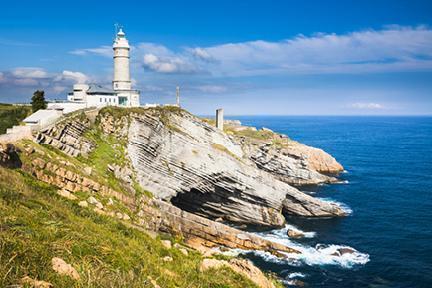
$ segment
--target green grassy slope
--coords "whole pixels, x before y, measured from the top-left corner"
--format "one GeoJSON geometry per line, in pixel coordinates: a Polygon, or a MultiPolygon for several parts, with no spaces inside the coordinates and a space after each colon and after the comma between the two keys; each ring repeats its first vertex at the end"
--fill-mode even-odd
{"type": "Polygon", "coordinates": [[[165,249],[158,238],[154,239],[143,232],[127,226],[118,220],[97,214],[88,208],[82,208],[75,202],[68,201],[56,194],[56,188],[38,181],[20,170],[12,170],[0,167],[0,288],[19,283],[21,278],[25,276],[50,282],[56,287],[153,287],[149,281],[148,276],[156,280],[161,287],[255,287],[253,283],[228,268],[215,269],[202,273],[198,269],[203,256],[192,251],[186,257],[175,248],[165,249]],[[77,269],[81,277],[79,281],[55,273],[51,266],[52,257],[60,257],[77,269]],[[165,256],[172,256],[173,262],[165,262],[161,259],[165,256]]]}

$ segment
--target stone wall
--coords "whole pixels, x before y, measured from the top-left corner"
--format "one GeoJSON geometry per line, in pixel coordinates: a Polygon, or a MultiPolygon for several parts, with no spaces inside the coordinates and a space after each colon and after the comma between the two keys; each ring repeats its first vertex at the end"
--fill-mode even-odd
{"type": "Polygon", "coordinates": [[[20,140],[27,139],[32,139],[32,130],[31,126],[15,126],[7,130],[7,134],[4,134],[0,135],[0,143],[14,143],[20,140]]]}

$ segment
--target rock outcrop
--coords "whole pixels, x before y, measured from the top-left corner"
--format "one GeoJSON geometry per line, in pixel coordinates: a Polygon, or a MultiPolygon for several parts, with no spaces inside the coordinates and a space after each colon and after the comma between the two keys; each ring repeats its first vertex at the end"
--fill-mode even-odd
{"type": "Polygon", "coordinates": [[[4,143],[0,143],[0,166],[1,166],[9,168],[16,168],[21,167],[21,161],[18,155],[19,149],[17,149],[15,145],[8,143],[2,144],[4,143]]]}
{"type": "Polygon", "coordinates": [[[39,158],[34,158],[31,163],[23,166],[24,170],[32,174],[39,180],[63,189],[61,191],[67,191],[69,196],[64,198],[73,201],[77,201],[79,206],[86,208],[90,205],[95,206],[94,211],[100,214],[128,221],[132,219],[122,212],[119,218],[119,213],[114,213],[102,210],[104,208],[100,201],[94,196],[90,196],[86,201],[79,201],[73,197],[73,192],[82,191],[105,197],[113,197],[122,203],[131,210],[135,212],[133,224],[148,229],[146,230],[167,232],[172,235],[176,235],[188,241],[194,241],[198,239],[201,244],[207,247],[222,246],[233,248],[238,248],[248,250],[264,250],[275,254],[279,251],[294,253],[299,253],[298,251],[286,246],[266,240],[260,237],[223,224],[205,218],[182,210],[176,207],[171,204],[158,199],[150,199],[145,196],[137,199],[132,195],[126,195],[105,186],[80,174],[48,162],[48,163],[39,158]]]}
{"type": "Polygon", "coordinates": [[[132,115],[129,128],[128,153],[140,184],[145,189],[152,192],[158,198],[168,201],[185,210],[212,219],[220,218],[231,223],[265,226],[281,226],[286,222],[281,212],[305,216],[331,216],[344,215],[339,207],[316,199],[279,180],[272,174],[257,168],[248,158],[241,146],[233,141],[229,136],[182,110],[161,115],[159,110],[150,110],[145,113],[132,115]]]}
{"type": "Polygon", "coordinates": [[[330,155],[321,149],[316,148],[305,145],[292,140],[284,135],[276,133],[266,128],[257,131],[254,127],[239,126],[238,124],[233,126],[227,125],[227,132],[233,135],[235,142],[240,144],[247,157],[259,168],[270,173],[280,180],[291,185],[299,186],[304,185],[311,185],[336,182],[338,180],[333,176],[344,170],[343,167],[330,155]]]}
{"type": "Polygon", "coordinates": [[[54,125],[41,130],[37,135],[35,141],[41,144],[48,144],[58,149],[71,156],[75,157],[82,154],[86,155],[88,153],[93,149],[94,144],[88,139],[83,136],[84,132],[90,127],[91,121],[83,115],[79,115],[82,117],[73,117],[67,118],[54,125]]]}
{"type": "Polygon", "coordinates": [[[263,273],[262,271],[255,266],[253,264],[251,261],[244,259],[230,259],[229,261],[205,258],[201,264],[200,269],[201,271],[205,271],[209,269],[218,268],[225,266],[230,268],[236,272],[243,275],[255,283],[258,287],[265,288],[274,288],[275,286],[263,273]]]}
{"type": "MultiPolygon", "coordinates": [[[[235,135],[228,135],[185,111],[177,108],[161,108],[132,110],[130,114],[119,110],[115,116],[116,110],[101,110],[97,118],[98,130],[107,135],[111,135],[127,143],[127,155],[130,160],[129,168],[112,165],[108,167],[116,176],[130,186],[132,182],[132,175],[142,188],[153,193],[156,198],[170,202],[182,209],[207,218],[238,224],[274,227],[281,227],[286,222],[283,213],[296,215],[324,217],[344,215],[342,209],[336,205],[321,201],[301,192],[288,184],[305,184],[329,182],[333,179],[318,172],[322,170],[331,171],[338,169],[330,160],[334,159],[324,152],[318,152],[307,146],[280,146],[274,137],[282,137],[269,130],[263,132],[273,136],[271,143],[242,141],[235,135]],[[319,165],[319,160],[328,163],[319,165]]],[[[84,155],[92,151],[95,143],[86,137],[86,133],[92,126],[92,121],[82,115],[64,119],[60,123],[40,132],[36,139],[40,143],[53,145],[71,156],[84,155]]]]}

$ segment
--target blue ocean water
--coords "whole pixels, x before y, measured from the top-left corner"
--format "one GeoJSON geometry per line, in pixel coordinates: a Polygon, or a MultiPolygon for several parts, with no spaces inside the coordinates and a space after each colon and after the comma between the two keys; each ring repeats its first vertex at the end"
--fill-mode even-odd
{"type": "MultiPolygon", "coordinates": [[[[305,261],[271,261],[262,255],[248,254],[247,256],[263,269],[274,272],[286,280],[288,287],[293,279],[300,279],[309,287],[432,287],[432,117],[296,117],[239,116],[230,118],[240,120],[243,124],[258,127],[266,127],[305,144],[321,148],[333,155],[348,171],[339,176],[349,183],[302,188],[317,197],[328,198],[348,205],[352,211],[351,216],[334,219],[320,219],[288,218],[289,223],[304,231],[312,231],[316,233],[313,237],[295,241],[296,244],[312,252],[305,261]],[[352,263],[333,263],[320,254],[314,253],[317,244],[347,245],[370,257],[366,264],[352,263]]],[[[275,231],[273,236],[282,235],[285,231],[275,231]]]]}

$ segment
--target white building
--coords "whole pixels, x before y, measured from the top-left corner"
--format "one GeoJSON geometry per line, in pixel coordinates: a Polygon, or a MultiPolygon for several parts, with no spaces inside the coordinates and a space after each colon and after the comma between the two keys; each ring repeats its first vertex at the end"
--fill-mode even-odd
{"type": "MultiPolygon", "coordinates": [[[[140,106],[140,91],[132,89],[129,64],[130,60],[130,47],[123,31],[120,28],[113,43],[114,59],[114,75],[112,83],[112,88],[105,88],[99,85],[93,84],[74,84],[72,92],[68,93],[68,101],[76,104],[82,108],[90,107],[113,106],[136,107],[140,106]]],[[[51,105],[55,105],[59,106],[59,103],[52,103],[51,105]]]]}
{"type": "MultiPolygon", "coordinates": [[[[23,121],[26,125],[31,127],[31,130],[38,130],[46,127],[52,124],[58,120],[62,115],[62,110],[50,109],[41,109],[32,114],[23,120],[23,121]]],[[[16,129],[14,125],[13,129],[16,129]]],[[[19,126],[17,127],[21,127],[23,126],[19,126]]]]}

